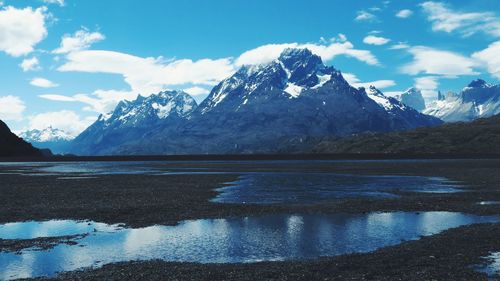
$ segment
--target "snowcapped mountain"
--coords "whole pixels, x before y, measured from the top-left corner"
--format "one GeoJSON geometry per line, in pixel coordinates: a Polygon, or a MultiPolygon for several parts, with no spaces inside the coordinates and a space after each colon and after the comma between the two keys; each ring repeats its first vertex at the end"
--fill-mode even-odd
{"type": "Polygon", "coordinates": [[[439,119],[424,115],[392,98],[387,97],[373,87],[367,90],[350,86],[339,71],[332,67],[324,65],[320,57],[312,54],[308,49],[287,49],[274,61],[265,65],[244,66],[233,75],[216,85],[209,95],[182,125],[176,126],[164,126],[163,130],[152,133],[148,139],[118,147],[111,153],[120,154],[194,154],[217,153],[270,153],[286,150],[286,144],[294,141],[301,142],[306,139],[333,136],[341,137],[367,132],[387,132],[441,124],[439,119]]]}
{"type": "Polygon", "coordinates": [[[424,113],[437,117],[447,122],[467,121],[471,121],[478,118],[489,117],[500,113],[500,85],[491,85],[480,79],[478,79],[473,81],[458,94],[448,93],[446,96],[440,95],[438,99],[429,105],[424,111],[424,113]]]}
{"type": "Polygon", "coordinates": [[[33,147],[33,146],[17,136],[13,133],[12,133],[8,127],[4,122],[0,120],[0,157],[7,157],[30,156],[42,156],[43,152],[33,147]]]}
{"type": "Polygon", "coordinates": [[[197,108],[197,104],[193,98],[185,92],[179,91],[166,91],[147,97],[138,96],[136,100],[132,101],[121,101],[111,113],[99,116],[98,120],[78,136],[72,143],[70,151],[73,153],[85,155],[92,155],[109,154],[118,147],[127,143],[134,141],[140,141],[147,137],[148,134],[152,134],[164,126],[170,126],[174,127],[186,120],[190,118],[190,114],[197,108]]]}
{"type": "Polygon", "coordinates": [[[68,141],[74,138],[74,137],[62,130],[50,126],[42,130],[34,129],[25,131],[19,134],[19,138],[20,137],[27,141],[32,143],[35,142],[47,142],[64,141],[68,141]]]}
{"type": "Polygon", "coordinates": [[[25,131],[19,134],[19,137],[23,138],[25,141],[29,142],[34,146],[41,149],[50,149],[53,153],[58,154],[65,153],[69,146],[71,140],[74,139],[74,136],[60,129],[55,128],[48,126],[50,127],[40,130],[36,129],[25,131]]]}
{"type": "Polygon", "coordinates": [[[193,98],[187,94],[181,91],[166,91],[147,97],[139,95],[135,101],[121,101],[114,110],[106,115],[101,115],[97,122],[102,122],[104,127],[123,127],[135,127],[139,124],[146,122],[146,123],[155,122],[171,118],[187,118],[192,111],[197,107],[197,105],[193,98]]]}
{"type": "Polygon", "coordinates": [[[422,112],[426,108],[426,104],[422,94],[420,90],[413,87],[411,88],[410,88],[400,95],[396,97],[400,102],[417,110],[418,111],[422,112]]]}

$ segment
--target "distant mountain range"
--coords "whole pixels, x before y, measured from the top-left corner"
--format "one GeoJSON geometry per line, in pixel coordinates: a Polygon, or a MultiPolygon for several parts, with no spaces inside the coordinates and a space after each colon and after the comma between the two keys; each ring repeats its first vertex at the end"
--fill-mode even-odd
{"type": "Polygon", "coordinates": [[[4,122],[0,121],[0,157],[6,157],[37,156],[42,156],[43,152],[33,147],[33,146],[17,136],[13,133],[12,133],[8,127],[4,122]]]}
{"type": "Polygon", "coordinates": [[[419,153],[469,153],[500,154],[500,114],[492,117],[476,120],[472,122],[461,122],[445,124],[441,126],[424,128],[420,128],[405,132],[396,132],[384,134],[367,134],[360,136],[342,139],[336,139],[324,140],[314,147],[313,151],[317,153],[408,153],[412,154],[419,153]]]}
{"type": "Polygon", "coordinates": [[[473,81],[458,94],[457,95],[449,94],[446,96],[442,96],[435,102],[429,105],[424,111],[424,113],[432,115],[442,119],[447,122],[466,121],[471,121],[479,118],[492,116],[500,113],[500,85],[491,85],[480,79],[473,81]]]}
{"type": "Polygon", "coordinates": [[[58,154],[62,154],[68,151],[71,143],[71,141],[74,137],[62,130],[53,127],[49,127],[41,130],[36,129],[25,131],[20,133],[19,136],[20,137],[34,146],[41,149],[50,149],[53,153],[58,154]]]}
{"type": "Polygon", "coordinates": [[[270,153],[278,151],[292,142],[299,142],[307,138],[318,138],[330,136],[343,137],[369,132],[388,132],[406,130],[424,126],[436,126],[443,122],[437,118],[425,115],[393,98],[384,96],[377,88],[355,88],[349,85],[338,70],[324,65],[320,57],[312,54],[308,49],[287,49],[274,61],[265,65],[244,66],[233,75],[219,83],[198,107],[187,93],[173,91],[165,92],[145,98],[141,97],[131,102],[121,102],[111,114],[100,116],[97,121],[74,140],[70,152],[83,155],[122,154],[215,154],[238,153],[270,153]]]}
{"type": "MultiPolygon", "coordinates": [[[[320,57],[313,54],[308,49],[287,49],[273,62],[261,65],[244,66],[235,73],[215,86],[207,98],[199,106],[188,93],[180,91],[165,91],[146,97],[139,96],[135,101],[121,101],[111,113],[99,116],[98,120],[73,140],[63,131],[52,128],[24,132],[20,136],[40,148],[48,148],[57,153],[69,153],[81,155],[222,154],[233,154],[307,152],[314,148],[328,152],[353,152],[359,150],[356,145],[365,141],[374,143],[363,148],[371,152],[375,149],[390,151],[393,144],[396,150],[404,150],[411,137],[449,133],[451,138],[462,138],[454,134],[469,131],[461,128],[470,128],[465,124],[458,124],[456,131],[447,125],[430,129],[420,129],[406,133],[393,133],[423,127],[436,127],[445,122],[470,121],[500,113],[500,85],[491,85],[480,79],[473,81],[459,93],[439,94],[436,101],[426,104],[420,90],[412,87],[397,97],[388,97],[374,87],[364,88],[354,88],[344,78],[341,72],[332,67],[324,65],[320,57]],[[388,144],[387,148],[382,147],[379,139],[388,144]],[[397,146],[398,140],[404,143],[397,146]],[[378,133],[390,133],[385,136],[378,133]]],[[[407,145],[416,149],[418,142],[426,143],[429,138],[414,139],[415,146],[407,145]]],[[[472,127],[484,123],[472,123],[472,127]]]]}
{"type": "Polygon", "coordinates": [[[418,110],[425,114],[437,117],[447,122],[470,121],[480,118],[489,117],[500,113],[500,85],[491,85],[480,79],[473,81],[458,94],[450,92],[444,95],[439,92],[437,100],[427,105],[426,106],[421,93],[418,89],[412,88],[403,94],[397,97],[401,102],[418,110]]]}

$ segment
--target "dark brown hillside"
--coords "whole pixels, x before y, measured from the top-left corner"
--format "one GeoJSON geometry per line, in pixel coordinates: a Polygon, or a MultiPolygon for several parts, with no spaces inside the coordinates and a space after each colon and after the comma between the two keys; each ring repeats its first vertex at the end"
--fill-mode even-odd
{"type": "Polygon", "coordinates": [[[325,140],[319,143],[313,150],[318,153],[418,153],[500,153],[500,114],[492,117],[481,119],[468,123],[463,122],[446,124],[436,127],[419,128],[414,130],[402,132],[383,134],[373,134],[361,135],[345,139],[325,140]]]}
{"type": "Polygon", "coordinates": [[[42,152],[23,140],[12,133],[6,124],[0,120],[0,157],[9,157],[32,156],[42,156],[42,152]]]}

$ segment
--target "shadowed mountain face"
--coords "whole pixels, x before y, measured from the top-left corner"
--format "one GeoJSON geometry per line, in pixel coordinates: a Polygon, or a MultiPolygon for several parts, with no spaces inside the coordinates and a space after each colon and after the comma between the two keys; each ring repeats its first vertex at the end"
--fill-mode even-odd
{"type": "Polygon", "coordinates": [[[495,153],[500,153],[500,115],[492,117],[478,120],[468,123],[463,122],[457,123],[452,123],[430,128],[421,128],[406,132],[397,132],[385,134],[373,134],[344,139],[330,140],[326,140],[317,145],[314,151],[320,153],[482,153],[486,154],[495,153]]]}
{"type": "MultiPolygon", "coordinates": [[[[306,138],[319,138],[329,136],[343,137],[364,132],[387,132],[411,129],[418,127],[438,125],[442,123],[439,119],[422,114],[392,98],[387,97],[373,87],[367,90],[350,86],[339,71],[322,63],[321,58],[304,49],[286,49],[278,59],[268,64],[252,66],[244,66],[233,75],[219,83],[205,100],[185,118],[180,118],[177,123],[159,119],[153,129],[143,128],[142,123],[135,123],[128,128],[140,133],[131,137],[127,135],[104,140],[101,136],[109,135],[110,127],[103,116],[90,128],[77,138],[75,144],[83,154],[213,154],[240,153],[271,153],[279,151],[292,140],[299,142],[306,138]],[[106,150],[94,148],[101,144],[108,145],[106,150]],[[89,140],[81,143],[82,139],[89,140]]],[[[119,120],[128,116],[134,109],[120,110],[124,105],[120,103],[110,120],[119,120]]],[[[129,105],[134,108],[139,104],[135,102],[129,105]]]]}
{"type": "Polygon", "coordinates": [[[480,79],[478,79],[473,81],[458,94],[449,94],[445,96],[440,95],[438,100],[428,105],[428,107],[422,112],[440,118],[446,122],[471,121],[479,118],[490,117],[497,114],[500,114],[500,85],[491,85],[480,79]]]}
{"type": "Polygon", "coordinates": [[[146,143],[149,137],[166,127],[176,127],[183,122],[188,119],[190,115],[197,106],[196,102],[192,97],[185,93],[180,91],[166,91],[158,94],[147,97],[140,96],[134,101],[123,101],[118,104],[114,111],[107,115],[101,115],[98,120],[78,136],[71,144],[70,152],[82,155],[101,155],[112,154],[122,146],[132,142],[141,143],[146,143]]]}
{"type": "Polygon", "coordinates": [[[35,148],[30,144],[26,142],[22,139],[18,137],[13,133],[12,133],[8,127],[4,122],[0,121],[0,157],[13,157],[36,156],[42,156],[41,151],[35,148]]]}

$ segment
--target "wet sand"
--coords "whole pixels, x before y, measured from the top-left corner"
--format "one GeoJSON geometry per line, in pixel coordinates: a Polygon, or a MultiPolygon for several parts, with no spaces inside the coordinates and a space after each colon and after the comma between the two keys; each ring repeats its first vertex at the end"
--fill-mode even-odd
{"type": "MultiPolygon", "coordinates": [[[[219,204],[208,202],[217,194],[213,189],[237,178],[237,174],[215,175],[107,175],[84,179],[62,180],[55,176],[24,176],[3,174],[0,189],[0,223],[33,220],[68,219],[86,219],[108,223],[124,223],[131,227],[138,227],[156,224],[173,224],[186,219],[238,217],[282,213],[322,213],[388,211],[451,211],[477,214],[500,215],[500,205],[478,205],[480,201],[500,201],[500,160],[474,160],[377,162],[370,161],[356,162],[343,161],[324,165],[282,165],[278,169],[289,171],[333,172],[354,174],[439,176],[462,182],[465,186],[464,192],[447,194],[401,193],[400,199],[380,199],[360,198],[336,200],[320,204],[300,205],[263,205],[219,204]]],[[[273,262],[254,264],[210,265],[169,263],[161,261],[110,265],[97,269],[63,275],[62,279],[86,280],[93,279],[120,280],[124,279],[193,280],[394,280],[486,280],[486,275],[474,271],[471,266],[481,262],[480,257],[500,249],[500,224],[468,226],[448,231],[442,234],[382,249],[373,253],[351,255],[306,262],[273,262]]],[[[215,168],[221,171],[243,171],[277,169],[275,165],[248,162],[236,165],[224,163],[180,163],[158,164],[179,167],[215,168]]],[[[13,168],[1,166],[0,173],[13,168]]]]}

